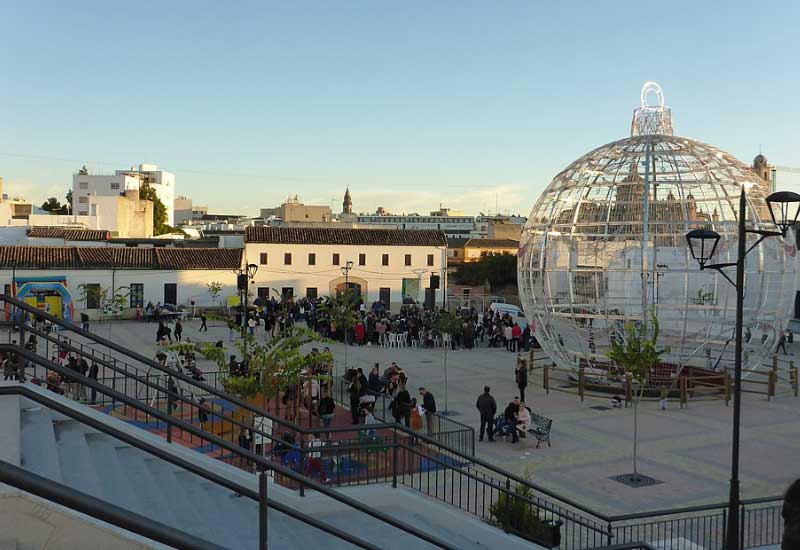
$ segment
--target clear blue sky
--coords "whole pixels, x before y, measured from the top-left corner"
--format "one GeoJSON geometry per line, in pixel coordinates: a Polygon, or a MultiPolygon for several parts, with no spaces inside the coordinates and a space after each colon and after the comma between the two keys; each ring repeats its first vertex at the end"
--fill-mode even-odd
{"type": "Polygon", "coordinates": [[[554,174],[589,149],[626,135],[643,81],[659,81],[674,112],[677,133],[712,143],[749,162],[761,146],[771,162],[800,167],[797,92],[800,88],[799,2],[783,2],[459,1],[180,2],[29,1],[0,0],[0,174],[6,178],[6,190],[38,202],[51,195],[62,197],[71,183],[71,173],[83,163],[100,172],[148,161],[175,173],[178,191],[215,210],[253,213],[297,192],[306,203],[331,203],[339,210],[345,186],[349,184],[357,211],[370,211],[380,205],[394,211],[425,211],[441,204],[474,212],[498,208],[525,214],[554,174]]]}

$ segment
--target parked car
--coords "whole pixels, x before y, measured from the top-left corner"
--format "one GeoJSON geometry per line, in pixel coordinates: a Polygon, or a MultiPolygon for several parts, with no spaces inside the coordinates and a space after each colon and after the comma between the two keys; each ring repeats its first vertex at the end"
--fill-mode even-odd
{"type": "Polygon", "coordinates": [[[528,326],[528,322],[522,309],[515,305],[495,302],[495,303],[490,304],[489,309],[493,317],[498,311],[500,315],[509,314],[514,322],[518,324],[523,331],[528,326]]]}

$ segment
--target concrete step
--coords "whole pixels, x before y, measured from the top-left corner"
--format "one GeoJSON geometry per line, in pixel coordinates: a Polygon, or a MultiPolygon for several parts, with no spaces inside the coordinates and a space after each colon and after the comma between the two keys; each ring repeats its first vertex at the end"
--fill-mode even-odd
{"type": "Polygon", "coordinates": [[[207,522],[211,529],[212,535],[208,540],[227,547],[237,547],[233,542],[239,543],[238,539],[240,533],[232,529],[228,521],[223,520],[218,505],[205,488],[202,482],[198,482],[198,477],[194,474],[185,470],[179,470],[174,473],[176,481],[181,485],[200,516],[207,522]]]}
{"type": "Polygon", "coordinates": [[[13,465],[20,466],[21,436],[20,405],[19,396],[11,395],[0,399],[0,436],[0,459],[13,465]]]}
{"type": "Polygon", "coordinates": [[[239,497],[231,491],[223,487],[202,480],[201,486],[205,491],[217,512],[217,521],[227,526],[238,546],[231,545],[232,548],[240,548],[244,549],[257,548],[258,544],[258,510],[256,502],[246,497],[239,497]]]}
{"type": "MultiPolygon", "coordinates": [[[[64,483],[97,498],[110,500],[103,488],[98,475],[96,465],[85,437],[87,428],[76,421],[70,420],[54,420],[53,425],[57,442],[58,458],[64,483]]],[[[100,467],[105,468],[105,464],[100,467]]]]}
{"type": "MultiPolygon", "coordinates": [[[[169,505],[182,529],[188,533],[207,540],[214,540],[213,523],[207,521],[207,517],[202,517],[194,503],[189,497],[182,484],[176,478],[174,474],[176,468],[171,464],[155,458],[145,458],[144,463],[152,475],[165,499],[169,501],[169,505]]],[[[191,484],[192,480],[186,483],[191,484]]]]}
{"type": "Polygon", "coordinates": [[[175,526],[179,525],[170,505],[167,495],[163,493],[144,462],[145,454],[133,447],[121,447],[116,450],[121,467],[120,474],[128,476],[133,487],[132,495],[135,499],[134,510],[139,511],[143,516],[149,517],[167,525],[175,526]]]}
{"type": "Polygon", "coordinates": [[[55,434],[50,411],[37,404],[27,400],[21,400],[20,404],[21,436],[21,465],[32,472],[63,484],[63,479],[58,456],[55,434]]]}
{"type": "Polygon", "coordinates": [[[136,508],[136,501],[132,481],[128,476],[118,474],[124,471],[118,456],[118,448],[129,447],[129,446],[99,432],[90,432],[85,435],[94,466],[101,484],[104,488],[107,500],[113,504],[144,515],[144,512],[136,508]]]}

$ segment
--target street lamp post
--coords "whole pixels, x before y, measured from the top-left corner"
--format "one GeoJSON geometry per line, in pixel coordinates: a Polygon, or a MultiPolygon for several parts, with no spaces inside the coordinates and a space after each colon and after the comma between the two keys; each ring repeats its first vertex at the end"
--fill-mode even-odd
{"type": "Polygon", "coordinates": [[[737,235],[738,241],[737,258],[735,262],[709,264],[720,240],[720,235],[715,231],[708,229],[696,229],[689,232],[686,237],[692,257],[698,261],[701,270],[715,269],[736,288],[736,310],[733,423],[731,472],[726,539],[726,550],[740,550],[740,495],[739,484],[740,433],[743,338],[744,269],[746,255],[768,237],[785,236],[789,227],[795,223],[800,212],[800,194],[786,191],[773,193],[766,198],[773,224],[782,231],[769,231],[746,228],[746,192],[743,185],[739,200],[738,227],[737,235]],[[759,237],[754,244],[747,248],[746,243],[747,234],[753,234],[759,237]],[[723,270],[729,267],[736,267],[736,277],[733,281],[723,270]],[[792,217],[790,211],[793,207],[794,212],[792,217]]]}
{"type": "Polygon", "coordinates": [[[241,268],[236,271],[237,275],[237,286],[240,293],[240,304],[242,308],[241,336],[244,342],[244,352],[246,356],[247,343],[247,339],[248,305],[249,283],[253,280],[259,267],[255,264],[247,264],[245,268],[241,268]]]}
{"type": "MultiPolygon", "coordinates": [[[[354,262],[349,259],[341,269],[341,271],[345,277],[345,289],[344,293],[345,303],[345,307],[350,308],[352,307],[349,301],[349,273],[353,268],[354,262]]],[[[345,322],[345,326],[343,326],[344,334],[345,353],[344,356],[344,375],[347,375],[348,352],[349,344],[349,330],[345,322]]],[[[346,312],[342,319],[349,318],[350,313],[346,312]]]]}

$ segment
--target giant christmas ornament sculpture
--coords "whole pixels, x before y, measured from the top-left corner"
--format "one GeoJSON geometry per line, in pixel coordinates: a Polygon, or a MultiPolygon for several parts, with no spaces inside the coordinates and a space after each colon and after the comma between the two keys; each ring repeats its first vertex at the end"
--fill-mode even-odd
{"type": "MultiPolygon", "coordinates": [[[[585,367],[603,373],[610,363],[606,357],[612,339],[624,337],[624,322],[648,319],[654,310],[660,325],[659,345],[670,349],[661,368],[665,384],[687,367],[721,371],[732,367],[736,297],[734,288],[715,271],[700,271],[687,246],[685,234],[695,228],[711,228],[721,235],[715,262],[736,261],[736,213],[741,186],[748,188],[750,226],[772,229],[764,199],[771,186],[730,154],[704,143],[673,135],[672,117],[657,83],[647,83],[642,91],[641,107],[635,110],[630,137],[601,146],[575,161],[553,179],[533,208],[521,240],[518,276],[521,301],[540,344],[558,366],[573,368],[585,367]],[[647,103],[651,95],[656,95],[655,106],[647,103]]],[[[745,370],[759,364],[774,348],[793,306],[795,248],[790,237],[762,241],[747,258],[745,298],[745,370]]]]}

